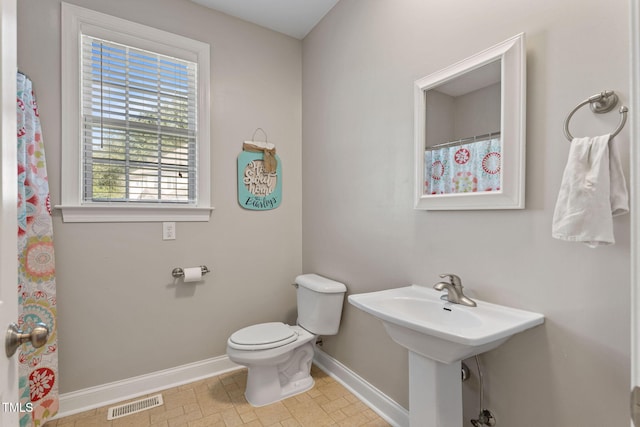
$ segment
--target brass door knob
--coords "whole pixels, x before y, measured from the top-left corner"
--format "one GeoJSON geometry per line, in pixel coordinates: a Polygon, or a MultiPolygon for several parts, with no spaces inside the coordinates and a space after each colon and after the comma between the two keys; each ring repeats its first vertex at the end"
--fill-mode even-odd
{"type": "Polygon", "coordinates": [[[13,356],[19,346],[26,342],[30,341],[34,348],[40,348],[47,342],[49,335],[49,330],[46,324],[42,323],[36,323],[36,324],[30,333],[24,333],[19,329],[17,324],[11,323],[8,328],[5,338],[5,346],[6,356],[9,357],[13,356]]]}

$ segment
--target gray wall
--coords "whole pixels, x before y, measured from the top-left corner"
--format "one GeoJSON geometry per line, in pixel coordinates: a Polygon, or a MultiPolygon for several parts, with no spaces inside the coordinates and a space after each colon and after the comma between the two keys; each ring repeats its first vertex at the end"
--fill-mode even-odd
{"type": "MultiPolygon", "coordinates": [[[[234,330],[252,323],[277,320],[295,321],[295,293],[290,283],[301,270],[301,41],[211,11],[187,0],[78,0],[71,3],[210,43],[211,47],[211,136],[212,198],[215,209],[208,223],[178,223],[176,241],[162,241],[162,223],[78,224],[62,223],[59,211],[54,218],[58,296],[60,391],[65,393],[225,354],[226,339],[234,330]],[[268,212],[244,211],[237,203],[236,160],[244,140],[249,140],[257,127],[263,128],[276,146],[283,165],[283,197],[281,207],[268,212]],[[171,270],[178,266],[197,266],[204,264],[213,270],[202,284],[174,285],[171,270]]],[[[44,134],[53,204],[60,204],[60,0],[22,0],[18,2],[19,67],[32,78],[38,98],[44,134]]]]}
{"type": "MultiPolygon", "coordinates": [[[[550,237],[552,214],[569,148],[561,130],[564,118],[579,101],[605,89],[616,89],[624,103],[629,104],[628,1],[587,0],[492,1],[342,0],[303,42],[303,270],[316,271],[346,283],[352,294],[417,283],[430,285],[438,281],[438,273],[458,273],[472,296],[485,300],[546,314],[546,324],[511,339],[503,346],[482,356],[486,382],[485,405],[495,412],[502,426],[621,426],[629,424],[629,216],[615,219],[616,246],[595,249],[555,240],[550,237]],[[527,162],[526,209],[518,211],[485,211],[429,212],[413,210],[413,81],[524,31],[527,35],[527,162]]],[[[339,336],[325,338],[325,350],[404,406],[408,405],[407,353],[388,338],[380,322],[351,306],[346,306],[339,336]]],[[[575,135],[599,135],[614,129],[619,118],[616,112],[597,118],[587,108],[575,115],[571,129],[575,135]]],[[[477,383],[465,385],[465,419],[478,414],[477,383]]],[[[628,159],[629,135],[627,128],[616,139],[624,159],[628,159]]]]}

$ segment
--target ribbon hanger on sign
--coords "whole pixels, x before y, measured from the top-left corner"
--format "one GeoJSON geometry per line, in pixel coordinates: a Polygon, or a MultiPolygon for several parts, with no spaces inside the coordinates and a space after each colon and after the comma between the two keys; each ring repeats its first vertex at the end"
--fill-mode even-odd
{"type": "Polygon", "coordinates": [[[243,150],[250,152],[259,152],[263,153],[263,157],[265,172],[272,173],[276,172],[277,166],[277,160],[275,157],[276,150],[274,144],[268,142],[268,138],[266,132],[261,128],[257,128],[254,132],[251,141],[245,141],[243,145],[243,150]],[[263,132],[265,141],[256,141],[255,139],[257,132],[263,132]]]}

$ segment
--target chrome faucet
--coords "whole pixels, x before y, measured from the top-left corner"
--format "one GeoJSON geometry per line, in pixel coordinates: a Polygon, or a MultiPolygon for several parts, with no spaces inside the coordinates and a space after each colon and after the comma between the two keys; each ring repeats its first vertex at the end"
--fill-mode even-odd
{"type": "Polygon", "coordinates": [[[477,306],[475,302],[463,294],[463,287],[461,283],[461,279],[456,275],[452,274],[440,274],[441,278],[449,277],[449,282],[439,282],[434,285],[433,288],[439,291],[447,290],[447,295],[443,295],[440,299],[445,299],[450,302],[467,306],[473,307],[477,306]]]}

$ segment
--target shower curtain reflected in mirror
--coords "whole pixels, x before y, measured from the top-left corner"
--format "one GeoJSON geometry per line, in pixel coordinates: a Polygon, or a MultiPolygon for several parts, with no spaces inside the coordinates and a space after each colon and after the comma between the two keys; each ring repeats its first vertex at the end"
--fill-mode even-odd
{"type": "Polygon", "coordinates": [[[22,345],[18,354],[20,398],[21,408],[25,409],[20,416],[20,427],[41,426],[58,412],[58,378],[55,267],[51,207],[41,126],[31,80],[19,72],[17,76],[18,184],[18,272],[19,328],[26,333],[31,331],[36,323],[41,322],[46,324],[50,332],[47,344],[37,349],[29,343],[22,345]]]}
{"type": "Polygon", "coordinates": [[[440,148],[434,147],[428,148],[425,152],[425,160],[424,183],[423,194],[432,195],[460,193],[483,192],[499,191],[501,183],[501,139],[496,137],[463,144],[456,144],[440,148]]]}

